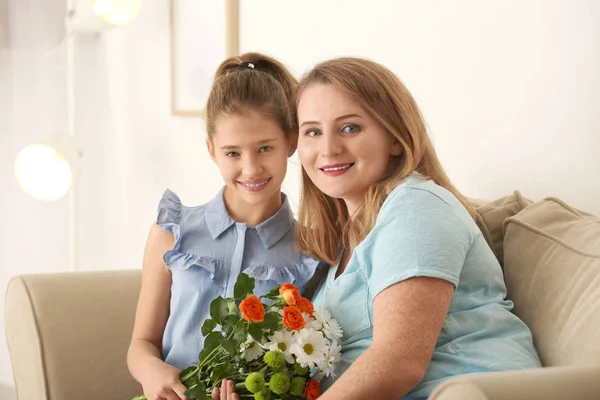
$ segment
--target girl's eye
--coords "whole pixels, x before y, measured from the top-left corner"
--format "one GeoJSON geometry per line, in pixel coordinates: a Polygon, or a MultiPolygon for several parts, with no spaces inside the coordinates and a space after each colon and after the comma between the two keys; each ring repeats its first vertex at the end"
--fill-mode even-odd
{"type": "Polygon", "coordinates": [[[345,125],[342,129],[342,132],[347,133],[356,133],[360,132],[360,128],[358,125],[352,124],[347,124],[349,125],[345,125]]]}
{"type": "Polygon", "coordinates": [[[260,148],[259,152],[261,153],[268,152],[272,150],[272,147],[270,146],[264,146],[260,148]]]}
{"type": "Polygon", "coordinates": [[[237,152],[232,152],[234,151],[226,153],[226,156],[229,157],[238,157],[240,154],[237,152]]]}
{"type": "Polygon", "coordinates": [[[318,130],[312,129],[310,129],[305,132],[306,137],[307,136],[309,136],[313,137],[321,135],[321,134],[318,130]]]}

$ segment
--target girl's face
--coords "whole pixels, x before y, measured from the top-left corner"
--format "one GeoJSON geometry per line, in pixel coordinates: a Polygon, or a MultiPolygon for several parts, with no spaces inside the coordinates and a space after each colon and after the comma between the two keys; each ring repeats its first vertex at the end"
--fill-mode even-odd
{"type": "Polygon", "coordinates": [[[361,203],[371,185],[378,181],[385,172],[391,157],[401,153],[400,144],[363,108],[355,101],[344,93],[331,85],[314,84],[305,89],[300,98],[298,112],[300,128],[298,144],[299,157],[304,169],[313,183],[326,195],[345,200],[351,215],[361,203]]]}
{"type": "Polygon", "coordinates": [[[214,134],[212,140],[207,140],[208,149],[211,157],[218,167],[228,190],[228,196],[235,201],[253,205],[263,204],[280,195],[280,189],[287,171],[287,159],[292,156],[296,149],[296,139],[287,138],[282,130],[273,119],[256,112],[245,112],[238,114],[220,117],[216,122],[214,134]]]}

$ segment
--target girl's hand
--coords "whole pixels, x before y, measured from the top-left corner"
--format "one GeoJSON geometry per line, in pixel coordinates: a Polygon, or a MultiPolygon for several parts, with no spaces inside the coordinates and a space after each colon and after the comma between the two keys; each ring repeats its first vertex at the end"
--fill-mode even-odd
{"type": "Polygon", "coordinates": [[[187,389],[182,383],[179,378],[180,370],[158,359],[148,367],[148,373],[141,383],[143,388],[143,392],[148,400],[190,400],[183,394],[187,389]]]}
{"type": "Polygon", "coordinates": [[[239,400],[239,396],[235,393],[235,389],[234,382],[231,380],[223,379],[222,383],[221,388],[217,387],[214,388],[211,396],[211,400],[239,400]]]}

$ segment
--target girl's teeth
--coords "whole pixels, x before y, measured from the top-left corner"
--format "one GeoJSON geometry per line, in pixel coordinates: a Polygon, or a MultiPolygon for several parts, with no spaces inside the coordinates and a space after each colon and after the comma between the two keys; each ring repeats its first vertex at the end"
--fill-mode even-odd
{"type": "Polygon", "coordinates": [[[324,168],[324,171],[334,171],[346,169],[350,167],[350,164],[347,164],[349,165],[339,167],[329,168],[324,168]]]}
{"type": "Polygon", "coordinates": [[[263,181],[265,182],[257,183],[244,183],[245,186],[251,187],[255,188],[253,187],[258,187],[263,185],[266,184],[267,181],[263,181]]]}

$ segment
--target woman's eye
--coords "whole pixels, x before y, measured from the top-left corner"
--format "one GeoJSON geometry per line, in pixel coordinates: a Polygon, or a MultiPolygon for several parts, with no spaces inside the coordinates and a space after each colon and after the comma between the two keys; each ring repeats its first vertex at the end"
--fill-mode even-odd
{"type": "Polygon", "coordinates": [[[272,147],[270,146],[264,146],[260,148],[259,152],[264,153],[264,152],[268,152],[272,150],[272,147]]]}
{"type": "Polygon", "coordinates": [[[319,136],[321,134],[318,130],[312,129],[308,130],[307,130],[305,134],[307,136],[316,137],[314,136],[319,136]]]}
{"type": "Polygon", "coordinates": [[[230,157],[238,157],[240,154],[237,152],[229,152],[225,154],[227,155],[225,156],[230,157]]]}
{"type": "Polygon", "coordinates": [[[349,125],[345,125],[342,129],[342,132],[347,133],[356,133],[360,132],[360,128],[358,125],[352,124],[347,124],[349,125]]]}

